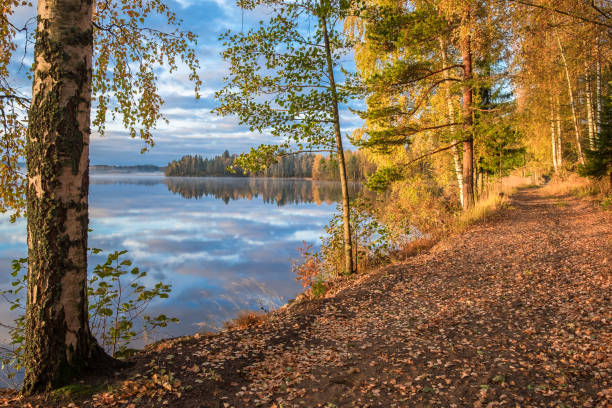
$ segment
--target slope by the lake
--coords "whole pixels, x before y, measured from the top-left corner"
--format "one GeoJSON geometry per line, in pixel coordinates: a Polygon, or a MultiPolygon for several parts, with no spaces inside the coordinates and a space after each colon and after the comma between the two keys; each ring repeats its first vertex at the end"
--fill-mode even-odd
{"type": "Polygon", "coordinates": [[[612,402],[612,215],[583,200],[568,197],[548,196],[540,189],[527,189],[512,197],[512,205],[492,220],[442,242],[428,252],[400,264],[391,265],[355,281],[333,297],[297,304],[272,314],[265,324],[242,330],[228,330],[218,334],[163,341],[135,358],[135,365],[117,374],[113,392],[100,391],[89,399],[75,401],[77,406],[249,407],[253,406],[300,407],[518,407],[609,407],[612,402]]]}

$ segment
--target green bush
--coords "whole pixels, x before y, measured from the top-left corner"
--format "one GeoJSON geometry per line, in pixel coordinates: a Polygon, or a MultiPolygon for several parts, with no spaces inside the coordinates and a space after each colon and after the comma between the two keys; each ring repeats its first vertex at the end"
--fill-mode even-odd
{"type": "MultiPolygon", "coordinates": [[[[319,251],[314,251],[311,246],[304,243],[303,247],[298,249],[300,255],[298,260],[292,260],[292,270],[296,275],[296,280],[300,281],[305,288],[310,288],[312,296],[316,298],[324,295],[327,289],[324,282],[335,276],[344,273],[344,241],[341,205],[339,205],[335,214],[331,219],[321,239],[321,247],[319,251]]],[[[378,221],[373,207],[367,199],[359,198],[352,203],[350,215],[350,221],[353,245],[353,259],[358,272],[383,263],[389,260],[391,252],[399,246],[399,242],[404,239],[407,233],[406,228],[397,228],[393,232],[389,227],[378,221]]]]}
{"type": "Polygon", "coordinates": [[[323,281],[321,280],[316,280],[312,285],[312,295],[314,298],[318,298],[324,296],[327,290],[325,285],[323,281]]]}
{"type": "MultiPolygon", "coordinates": [[[[395,238],[387,226],[378,221],[373,208],[368,200],[359,197],[352,204],[350,210],[350,221],[353,249],[353,261],[358,271],[387,261],[391,250],[394,246],[395,238]]],[[[324,275],[332,276],[340,274],[344,271],[343,259],[344,255],[344,239],[341,206],[339,205],[335,214],[331,219],[322,238],[322,245],[319,253],[324,269],[324,275]]]]}
{"type": "MultiPolygon", "coordinates": [[[[89,320],[91,331],[106,351],[111,355],[118,358],[124,357],[134,350],[128,346],[141,335],[146,335],[173,322],[178,322],[178,318],[172,318],[165,315],[151,316],[145,313],[153,300],[168,298],[172,286],[160,282],[149,288],[141,283],[148,274],[133,266],[130,260],[121,258],[128,250],[109,252],[105,263],[94,266],[93,272],[88,281],[89,320]]],[[[13,261],[11,275],[14,279],[11,289],[0,291],[0,295],[10,304],[10,310],[20,310],[21,314],[15,319],[13,325],[3,325],[9,328],[10,342],[8,347],[0,348],[0,368],[8,385],[16,388],[14,381],[18,372],[23,368],[23,354],[25,342],[25,293],[27,289],[27,257],[13,261]]],[[[89,250],[95,255],[103,251],[95,248],[89,250]]]]}

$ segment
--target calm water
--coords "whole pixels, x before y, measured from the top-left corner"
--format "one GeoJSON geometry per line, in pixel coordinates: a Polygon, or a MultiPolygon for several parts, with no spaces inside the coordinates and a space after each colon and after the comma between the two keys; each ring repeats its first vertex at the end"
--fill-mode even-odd
{"type": "MultiPolygon", "coordinates": [[[[90,247],[100,248],[105,251],[127,249],[135,265],[148,272],[149,284],[161,281],[172,284],[173,290],[169,298],[152,305],[151,314],[163,313],[180,318],[180,322],[157,334],[156,338],[195,333],[202,328],[214,327],[244,309],[270,309],[281,305],[302,290],[290,270],[290,260],[297,257],[297,248],[305,241],[316,245],[340,197],[340,187],[338,183],[297,180],[216,178],[165,178],[161,175],[92,175],[90,191],[90,247]]],[[[12,225],[5,216],[0,221],[0,287],[8,287],[11,260],[27,254],[24,219],[12,225]]],[[[0,322],[10,322],[12,317],[5,303],[0,303],[0,322]]],[[[105,260],[103,255],[91,255],[90,267],[105,260]]],[[[6,338],[6,331],[0,327],[0,339],[6,338]]]]}

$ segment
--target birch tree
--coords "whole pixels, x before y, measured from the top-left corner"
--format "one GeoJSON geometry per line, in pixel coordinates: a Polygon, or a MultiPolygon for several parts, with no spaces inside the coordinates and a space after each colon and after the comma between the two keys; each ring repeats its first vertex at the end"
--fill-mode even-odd
{"type": "Polygon", "coordinates": [[[350,49],[351,43],[347,41],[338,28],[341,21],[352,10],[352,4],[347,1],[325,0],[304,0],[293,2],[286,2],[274,0],[248,0],[238,3],[244,9],[265,8],[270,16],[267,21],[262,21],[259,26],[246,32],[234,33],[227,31],[221,38],[225,47],[223,58],[230,63],[230,75],[224,79],[226,86],[215,94],[221,105],[214,111],[221,115],[236,115],[242,124],[247,124],[253,132],[268,132],[281,139],[277,145],[262,145],[239,157],[235,164],[250,171],[258,171],[273,162],[280,156],[305,152],[330,152],[336,155],[339,164],[342,200],[345,272],[351,274],[354,270],[352,255],[353,250],[349,219],[350,203],[339,110],[341,105],[349,102],[353,91],[349,85],[338,83],[338,75],[342,72],[341,58],[350,49]]]}
{"type": "Polygon", "coordinates": [[[87,276],[87,255],[90,122],[93,93],[97,103],[94,124],[102,134],[108,112],[121,119],[132,137],[140,136],[147,147],[152,145],[151,129],[164,118],[160,108],[163,102],[158,91],[154,69],[163,63],[171,72],[177,68],[177,57],[188,65],[197,95],[200,84],[197,74],[198,63],[191,45],[196,38],[192,33],[181,31],[177,17],[159,0],[152,0],[134,3],[127,1],[76,2],[72,0],[42,1],[38,2],[38,15],[35,39],[32,94],[26,126],[23,114],[7,112],[6,99],[26,105],[27,98],[11,93],[11,72],[7,68],[14,51],[16,27],[8,20],[18,2],[7,2],[0,20],[3,48],[12,52],[3,55],[0,64],[0,81],[3,93],[0,111],[4,125],[0,132],[5,151],[1,165],[1,210],[11,209],[21,212],[26,201],[28,248],[28,285],[25,336],[25,375],[22,391],[26,394],[38,393],[64,384],[86,369],[114,361],[103,352],[89,329],[86,280],[87,276]],[[148,17],[161,17],[168,23],[169,32],[146,28],[148,17]],[[27,181],[14,171],[14,163],[25,155],[27,165],[27,181]],[[132,72],[130,66],[138,66],[138,71],[132,72]]]}

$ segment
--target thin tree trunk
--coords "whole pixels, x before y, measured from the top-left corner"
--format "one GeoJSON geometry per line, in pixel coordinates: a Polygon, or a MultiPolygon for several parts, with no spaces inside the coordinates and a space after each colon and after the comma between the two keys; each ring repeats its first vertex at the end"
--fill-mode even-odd
{"type": "Polygon", "coordinates": [[[334,129],[336,140],[336,147],[338,158],[342,195],[343,224],[344,234],[345,273],[350,274],[354,273],[354,267],[352,257],[352,244],[350,224],[350,200],[347,181],[345,161],[341,133],[338,106],[337,92],[335,82],[331,52],[327,27],[327,22],[325,17],[321,17],[321,23],[325,46],[327,65],[327,72],[330,83],[330,88],[332,96],[332,106],[334,125],[334,129]]]}
{"type": "Polygon", "coordinates": [[[562,157],[563,159],[562,151],[563,151],[562,147],[561,116],[560,112],[561,108],[558,94],[555,95],[556,105],[557,109],[556,110],[556,117],[557,141],[556,147],[557,155],[557,163],[560,170],[563,165],[562,157]]]}
{"type": "Polygon", "coordinates": [[[601,54],[599,42],[598,38],[597,50],[596,65],[596,119],[595,128],[596,138],[599,138],[600,131],[601,117],[602,109],[601,105],[602,99],[602,89],[601,66],[601,54]]]}
{"type": "Polygon", "coordinates": [[[585,99],[587,114],[588,137],[589,143],[589,147],[592,151],[595,146],[595,123],[593,115],[593,109],[592,98],[591,85],[590,83],[591,79],[587,62],[585,61],[585,99]]]}
{"type": "MultiPolygon", "coordinates": [[[[463,149],[463,195],[465,204],[463,208],[471,208],[474,204],[474,191],[473,187],[474,183],[473,160],[473,131],[472,127],[473,123],[472,114],[472,86],[470,82],[472,79],[472,63],[471,40],[471,36],[469,33],[463,35],[460,42],[463,70],[463,113],[462,111],[464,136],[463,149]]],[[[464,18],[464,24],[469,24],[470,18],[470,13],[468,9],[464,18]]]]}
{"type": "Polygon", "coordinates": [[[90,120],[92,40],[92,3],[78,0],[38,0],[38,21],[35,50],[34,78],[27,139],[27,159],[28,283],[25,336],[25,376],[22,390],[24,394],[38,393],[65,384],[83,369],[99,363],[112,361],[99,346],[89,329],[87,293],[87,254],[90,120]]]}
{"type": "MultiPolygon", "coordinates": [[[[461,165],[461,153],[458,145],[455,145],[452,150],[454,164],[459,193],[460,203],[462,207],[465,207],[463,187],[463,177],[461,165]]],[[[450,85],[445,85],[445,90],[448,113],[448,119],[452,124],[455,120],[455,113],[452,101],[452,96],[450,90],[450,85]]],[[[446,45],[443,39],[440,38],[441,53],[445,79],[449,79],[449,74],[447,68],[448,64],[447,59],[447,54],[446,45]]],[[[455,135],[456,131],[454,124],[450,129],[452,134],[455,135]]],[[[454,136],[451,142],[455,143],[456,141],[454,136]]]]}
{"type": "Polygon", "coordinates": [[[570,100],[570,105],[572,110],[572,114],[575,131],[576,142],[578,157],[581,164],[584,164],[584,158],[582,150],[581,141],[581,137],[580,133],[578,120],[572,87],[571,79],[567,62],[564,49],[561,42],[558,32],[555,32],[557,41],[562,59],[565,71],[568,88],[568,92],[570,100]]]}
{"type": "Polygon", "coordinates": [[[559,168],[557,160],[557,151],[556,147],[557,137],[556,132],[554,110],[554,106],[553,101],[551,95],[550,106],[550,110],[551,110],[550,114],[551,136],[551,141],[552,159],[554,171],[557,172],[559,168]]]}

